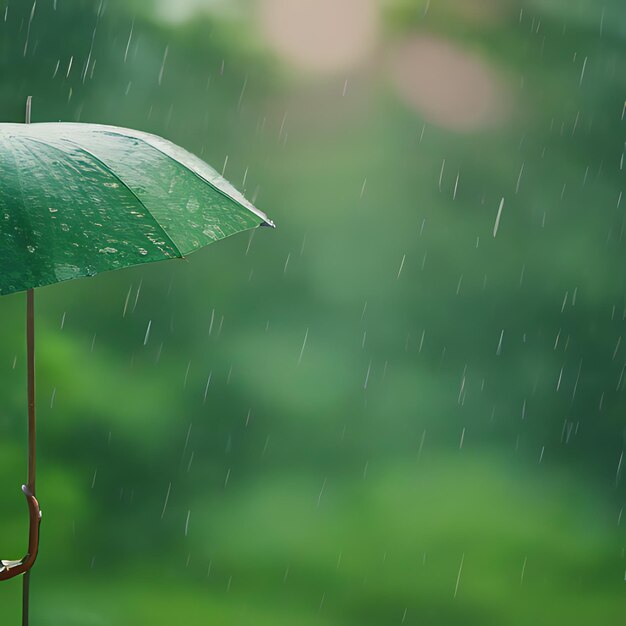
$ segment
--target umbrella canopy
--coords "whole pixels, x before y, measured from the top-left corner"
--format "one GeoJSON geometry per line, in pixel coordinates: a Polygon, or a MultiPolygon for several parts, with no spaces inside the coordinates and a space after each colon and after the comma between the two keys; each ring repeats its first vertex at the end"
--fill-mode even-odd
{"type": "Polygon", "coordinates": [[[0,124],[0,296],[6,294],[143,263],[186,256],[199,248],[236,233],[262,225],[273,226],[272,222],[211,167],[192,154],[162,138],[138,131],[110,126],[78,123],[36,123],[32,124],[0,124]]]}

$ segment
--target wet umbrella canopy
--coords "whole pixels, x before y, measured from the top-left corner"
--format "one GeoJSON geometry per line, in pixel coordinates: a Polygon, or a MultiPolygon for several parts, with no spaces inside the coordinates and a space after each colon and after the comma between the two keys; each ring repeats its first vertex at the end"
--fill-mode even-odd
{"type": "MultiPolygon", "coordinates": [[[[200,159],[164,139],[142,132],[109,126],[73,123],[0,124],[0,296],[27,290],[27,330],[29,441],[28,483],[23,488],[31,515],[28,553],[21,560],[0,560],[0,581],[24,574],[23,624],[28,624],[29,574],[38,552],[41,512],[35,494],[34,288],[144,263],[183,257],[204,246],[233,234],[260,226],[273,226],[272,222],[251,204],[214,170],[200,159]]],[[[26,121],[30,122],[30,98],[27,107],[26,121]]]]}
{"type": "Polygon", "coordinates": [[[40,123],[36,124],[0,124],[0,295],[143,263],[185,256],[201,247],[247,229],[272,223],[208,165],[188,152],[161,138],[141,132],[107,126],[73,123],[40,123]]]}

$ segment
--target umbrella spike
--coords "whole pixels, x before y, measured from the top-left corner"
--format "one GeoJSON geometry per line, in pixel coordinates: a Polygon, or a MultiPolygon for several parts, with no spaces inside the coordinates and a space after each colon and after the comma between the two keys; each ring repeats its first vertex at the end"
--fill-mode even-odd
{"type": "Polygon", "coordinates": [[[29,124],[31,120],[31,110],[32,96],[28,96],[26,102],[25,119],[25,123],[29,124]]]}

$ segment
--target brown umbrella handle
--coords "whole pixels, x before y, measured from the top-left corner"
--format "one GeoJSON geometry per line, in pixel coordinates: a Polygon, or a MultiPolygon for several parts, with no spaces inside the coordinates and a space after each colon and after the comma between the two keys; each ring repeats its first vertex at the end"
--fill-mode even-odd
{"type": "Polygon", "coordinates": [[[26,485],[21,487],[26,497],[29,510],[29,516],[30,520],[29,529],[29,542],[27,555],[18,561],[0,561],[0,581],[7,580],[28,572],[34,564],[38,555],[40,525],[42,514],[38,501],[30,491],[26,485]]]}

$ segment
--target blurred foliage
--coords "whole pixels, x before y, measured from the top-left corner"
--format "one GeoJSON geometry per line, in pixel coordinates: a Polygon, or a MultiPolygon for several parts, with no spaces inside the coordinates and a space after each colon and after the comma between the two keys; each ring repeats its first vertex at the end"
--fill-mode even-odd
{"type": "MultiPolygon", "coordinates": [[[[136,268],[38,290],[39,493],[44,513],[42,550],[33,581],[33,624],[190,624],[326,625],[621,624],[626,613],[624,506],[625,381],[624,174],[625,19],[622,2],[393,0],[380,4],[381,40],[371,57],[349,75],[315,76],[290,69],[264,45],[254,2],[239,2],[235,12],[206,11],[178,23],[161,19],[161,2],[78,0],[0,1],[0,111],[4,121],[22,121],[26,95],[33,95],[33,121],[63,120],[115,124],[157,133],[204,157],[267,211],[280,228],[228,240],[179,262],[136,268]],[[505,124],[482,132],[459,133],[432,125],[400,98],[386,63],[400,44],[424,32],[444,38],[496,68],[511,96],[505,124]],[[505,199],[497,236],[492,235],[501,197],[505,199]]],[[[26,539],[26,512],[19,486],[25,471],[24,298],[20,294],[0,299],[0,556],[21,557],[26,539]]],[[[18,622],[20,580],[0,586],[0,606],[6,624],[18,622]]]]}

